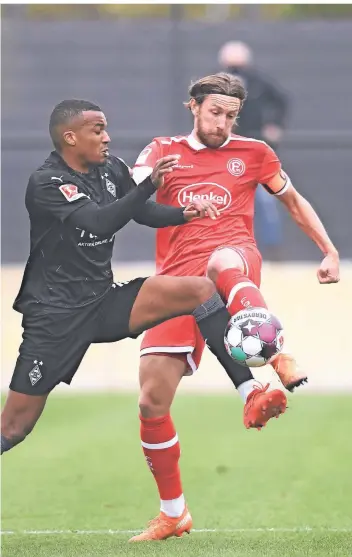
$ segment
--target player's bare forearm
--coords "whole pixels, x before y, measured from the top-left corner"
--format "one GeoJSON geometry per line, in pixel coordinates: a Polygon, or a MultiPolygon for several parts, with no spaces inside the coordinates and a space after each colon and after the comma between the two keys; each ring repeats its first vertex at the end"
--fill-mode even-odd
{"type": "Polygon", "coordinates": [[[338,251],[329,237],[327,232],[323,224],[315,211],[309,202],[292,187],[288,191],[281,196],[280,199],[286,206],[293,219],[308,237],[317,245],[324,255],[328,255],[329,254],[338,256],[338,251]]]}

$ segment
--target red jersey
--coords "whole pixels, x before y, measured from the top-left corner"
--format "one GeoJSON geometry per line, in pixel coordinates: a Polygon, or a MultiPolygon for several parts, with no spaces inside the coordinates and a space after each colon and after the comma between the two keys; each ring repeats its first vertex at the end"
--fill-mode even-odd
{"type": "Polygon", "coordinates": [[[208,199],[220,210],[220,216],[215,220],[208,218],[196,219],[186,225],[161,229],[157,229],[156,260],[158,273],[177,275],[198,275],[204,273],[208,258],[214,250],[221,246],[255,244],[253,225],[255,191],[258,184],[265,184],[281,170],[281,164],[275,153],[265,142],[233,135],[218,149],[207,148],[191,136],[163,137],[155,138],[139,155],[134,168],[134,177],[137,184],[150,174],[157,160],[164,156],[174,154],[180,155],[179,161],[172,173],[166,175],[164,186],[157,191],[157,202],[178,207],[185,207],[196,199],[208,199]]]}

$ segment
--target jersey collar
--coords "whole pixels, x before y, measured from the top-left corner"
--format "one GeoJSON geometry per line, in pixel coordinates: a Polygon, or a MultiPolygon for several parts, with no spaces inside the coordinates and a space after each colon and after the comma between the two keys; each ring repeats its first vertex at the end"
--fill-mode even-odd
{"type": "MultiPolygon", "coordinates": [[[[187,138],[187,140],[190,146],[195,150],[199,151],[208,147],[197,140],[192,132],[187,138]]],[[[225,147],[230,141],[231,140],[231,136],[229,136],[225,141],[219,148],[225,147]]]]}

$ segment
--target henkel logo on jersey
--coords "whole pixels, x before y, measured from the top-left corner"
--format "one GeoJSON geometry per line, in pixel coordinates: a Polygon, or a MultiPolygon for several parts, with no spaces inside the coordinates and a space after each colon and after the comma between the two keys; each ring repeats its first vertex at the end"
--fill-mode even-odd
{"type": "Polygon", "coordinates": [[[178,201],[181,206],[185,207],[196,200],[207,200],[213,203],[218,208],[220,212],[228,208],[232,200],[231,193],[224,187],[216,183],[210,182],[202,182],[189,185],[181,189],[178,195],[178,201]]]}

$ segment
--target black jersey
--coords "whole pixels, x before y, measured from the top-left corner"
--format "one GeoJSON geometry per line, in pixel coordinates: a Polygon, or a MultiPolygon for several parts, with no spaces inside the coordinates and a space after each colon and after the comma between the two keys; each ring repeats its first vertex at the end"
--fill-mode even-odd
{"type": "MultiPolygon", "coordinates": [[[[83,206],[88,205],[87,209],[106,207],[129,194],[120,206],[130,197],[132,202],[134,191],[131,197],[131,188],[138,189],[130,177],[128,166],[121,160],[113,156],[108,157],[105,164],[94,168],[87,174],[76,172],[69,167],[57,152],[52,152],[43,165],[31,175],[27,188],[25,200],[30,219],[30,255],[26,266],[20,291],[14,303],[14,309],[22,313],[28,308],[41,304],[59,307],[72,308],[84,306],[95,301],[108,292],[113,281],[111,262],[115,232],[135,216],[130,213],[120,226],[116,225],[107,233],[97,235],[89,230],[89,223],[83,228],[74,225],[74,213],[81,214],[83,206]]],[[[160,226],[181,224],[184,220],[180,213],[171,212],[168,206],[168,214],[162,213],[168,222],[161,222],[160,226]]],[[[142,200],[144,213],[145,202],[155,189],[149,179],[147,192],[142,200]]],[[[159,226],[146,222],[142,223],[151,226],[159,226]]],[[[114,207],[109,207],[110,216],[114,207]]],[[[153,202],[147,202],[152,209],[153,202]]]]}

